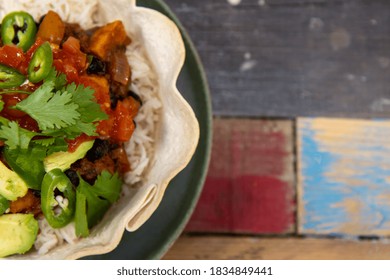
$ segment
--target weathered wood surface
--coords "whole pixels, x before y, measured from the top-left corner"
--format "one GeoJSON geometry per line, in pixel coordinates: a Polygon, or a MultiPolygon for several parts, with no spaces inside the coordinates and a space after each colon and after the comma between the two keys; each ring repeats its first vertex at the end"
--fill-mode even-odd
{"type": "Polygon", "coordinates": [[[165,0],[185,26],[199,51],[207,72],[211,89],[214,113],[220,116],[274,116],[278,117],[317,116],[368,117],[390,116],[390,0],[242,0],[239,5],[233,6],[226,0],[203,1],[193,0],[165,0]]]}
{"type": "Polygon", "coordinates": [[[263,259],[268,260],[381,260],[379,259],[390,260],[390,244],[386,241],[359,241],[335,239],[291,238],[264,238],[242,237],[181,236],[164,257],[164,259],[171,260],[231,260],[259,260],[263,259]]]}
{"type": "Polygon", "coordinates": [[[187,227],[187,231],[197,232],[263,233],[282,234],[295,232],[295,191],[293,121],[286,120],[215,119],[213,125],[214,129],[212,155],[207,179],[200,199],[196,209],[187,227]]]}
{"type": "Polygon", "coordinates": [[[301,234],[329,234],[381,236],[390,236],[390,230],[390,134],[390,121],[378,120],[331,119],[311,118],[299,118],[297,126],[298,146],[298,229],[301,234]]]}

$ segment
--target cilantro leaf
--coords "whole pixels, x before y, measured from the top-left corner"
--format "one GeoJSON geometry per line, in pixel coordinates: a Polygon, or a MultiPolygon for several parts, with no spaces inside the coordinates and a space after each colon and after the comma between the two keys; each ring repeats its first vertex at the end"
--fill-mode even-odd
{"type": "Polygon", "coordinates": [[[45,156],[47,156],[55,152],[66,151],[68,150],[68,145],[64,138],[46,138],[45,139],[41,139],[31,140],[34,145],[33,147],[37,149],[40,145],[42,147],[41,148],[45,150],[45,156]]]}
{"type": "MultiPolygon", "coordinates": [[[[73,139],[84,133],[89,136],[97,136],[96,129],[98,121],[108,119],[107,113],[103,112],[100,106],[95,99],[94,90],[83,85],[77,85],[74,83],[66,85],[67,82],[65,74],[59,74],[53,67],[41,86],[27,98],[14,106],[14,108],[29,114],[32,118],[36,120],[43,136],[67,138],[73,139]]],[[[45,140],[41,143],[47,143],[53,140],[45,140]]]]}
{"type": "Polygon", "coordinates": [[[49,147],[49,146],[54,144],[56,140],[56,138],[43,138],[45,139],[40,139],[34,140],[34,143],[38,144],[44,147],[49,147]]]}
{"type": "Polygon", "coordinates": [[[93,122],[106,119],[109,117],[101,109],[100,105],[95,101],[94,90],[89,87],[85,87],[82,85],[77,86],[73,83],[66,87],[66,91],[72,94],[72,101],[79,105],[79,109],[78,110],[81,115],[81,120],[84,122],[93,122]]]}
{"type": "Polygon", "coordinates": [[[86,182],[79,176],[80,182],[77,188],[76,195],[75,225],[77,236],[81,236],[85,237],[89,235],[89,229],[98,223],[112,204],[119,199],[122,183],[121,179],[119,177],[118,173],[112,174],[105,169],[97,178],[93,186],[92,186],[86,182]]]}
{"type": "MultiPolygon", "coordinates": [[[[88,87],[81,85],[76,86],[76,84],[72,83],[64,88],[64,92],[65,91],[72,94],[72,101],[79,106],[77,110],[80,114],[80,118],[77,123],[61,129],[66,134],[67,138],[72,139],[78,136],[83,133],[89,136],[97,136],[96,131],[97,121],[104,120],[108,118],[107,114],[102,111],[100,106],[95,100],[94,94],[94,90],[88,87]]],[[[45,133],[52,133],[55,131],[45,131],[45,133]]]]}
{"type": "Polygon", "coordinates": [[[80,134],[84,133],[89,136],[97,136],[96,129],[96,125],[92,123],[85,123],[80,121],[75,124],[67,127],[60,130],[48,129],[50,130],[45,130],[42,132],[45,136],[58,137],[64,137],[68,139],[74,139],[79,136],[80,136],[80,134]]]}
{"type": "Polygon", "coordinates": [[[72,139],[76,138],[78,136],[82,133],[83,133],[89,136],[97,136],[96,129],[96,125],[92,123],[88,123],[80,121],[81,122],[78,122],[74,125],[68,127],[62,130],[65,134],[66,132],[67,138],[72,139]]]}
{"type": "Polygon", "coordinates": [[[7,124],[0,127],[0,139],[4,140],[6,145],[8,145],[10,149],[15,149],[19,148],[23,149],[27,149],[32,138],[37,135],[37,133],[21,128],[20,128],[16,122],[12,121],[7,124]]]}
{"type": "Polygon", "coordinates": [[[122,181],[117,172],[113,175],[105,169],[97,178],[94,184],[94,186],[93,190],[96,194],[97,195],[106,199],[111,203],[112,203],[116,202],[119,198],[120,193],[122,185],[122,181]]]}
{"type": "Polygon", "coordinates": [[[58,74],[58,73],[55,68],[56,67],[52,67],[52,68],[48,75],[44,80],[45,83],[50,82],[54,82],[54,88],[56,91],[61,89],[67,84],[67,80],[66,75],[62,73],[58,74]]]}
{"type": "Polygon", "coordinates": [[[41,130],[52,129],[60,129],[75,124],[80,117],[80,113],[77,111],[78,105],[72,102],[72,95],[66,91],[53,93],[52,91],[54,87],[54,82],[50,81],[45,83],[27,98],[16,105],[15,108],[25,112],[37,121],[38,125],[41,130]]]}

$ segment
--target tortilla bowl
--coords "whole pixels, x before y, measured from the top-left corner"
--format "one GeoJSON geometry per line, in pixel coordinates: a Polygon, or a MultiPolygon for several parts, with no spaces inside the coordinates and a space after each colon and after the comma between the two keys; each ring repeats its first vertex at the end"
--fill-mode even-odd
{"type": "MultiPolygon", "coordinates": [[[[148,164],[142,175],[141,181],[132,186],[127,188],[118,202],[112,206],[98,225],[93,228],[88,238],[81,238],[72,243],[63,243],[43,255],[33,250],[27,254],[9,257],[15,259],[75,259],[90,255],[102,254],[113,250],[120,241],[125,229],[129,231],[135,231],[151,216],[158,206],[171,179],[179,173],[189,162],[196,149],[199,137],[199,127],[195,114],[176,88],[176,83],[185,58],[185,48],[179,31],[173,22],[163,15],[153,10],[136,6],[135,0],[96,0],[98,4],[94,11],[94,20],[97,26],[116,20],[122,20],[130,37],[141,44],[144,50],[155,76],[158,96],[161,103],[153,136],[153,148],[150,152],[148,164]]],[[[61,5],[45,5],[46,9],[35,9],[40,12],[35,13],[27,9],[37,20],[50,9],[60,13],[61,5]]],[[[14,10],[21,10],[19,2],[23,2],[24,7],[34,4],[27,0],[20,0],[10,4],[14,10]]],[[[76,0],[66,0],[74,13],[79,13],[76,0]]],[[[71,16],[63,20],[70,22],[77,20],[71,16]]],[[[44,5],[44,0],[38,5],[44,5]]]]}

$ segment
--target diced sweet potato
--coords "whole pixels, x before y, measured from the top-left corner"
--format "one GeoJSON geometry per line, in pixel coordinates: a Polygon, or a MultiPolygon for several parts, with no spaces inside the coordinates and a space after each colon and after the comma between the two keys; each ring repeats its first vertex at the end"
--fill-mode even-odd
{"type": "Polygon", "coordinates": [[[120,21],[115,21],[108,24],[96,30],[92,36],[90,40],[89,50],[101,59],[105,61],[107,60],[109,55],[112,50],[119,46],[124,46],[129,44],[130,40],[126,33],[123,23],[120,21]]]}
{"type": "Polygon", "coordinates": [[[37,36],[45,41],[48,41],[55,44],[60,45],[61,42],[64,36],[65,30],[65,25],[61,18],[57,13],[53,11],[49,11],[44,18],[42,22],[39,27],[38,31],[37,36]]]}

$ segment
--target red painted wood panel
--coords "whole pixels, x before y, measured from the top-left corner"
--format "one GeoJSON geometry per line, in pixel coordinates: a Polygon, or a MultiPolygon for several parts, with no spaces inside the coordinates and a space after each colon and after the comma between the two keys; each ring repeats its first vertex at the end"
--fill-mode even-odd
{"type": "Polygon", "coordinates": [[[187,232],[218,232],[241,233],[264,233],[268,234],[291,233],[295,230],[295,202],[293,156],[293,121],[283,120],[218,119],[214,119],[214,125],[213,146],[210,167],[202,195],[194,213],[186,229],[187,232]]]}

